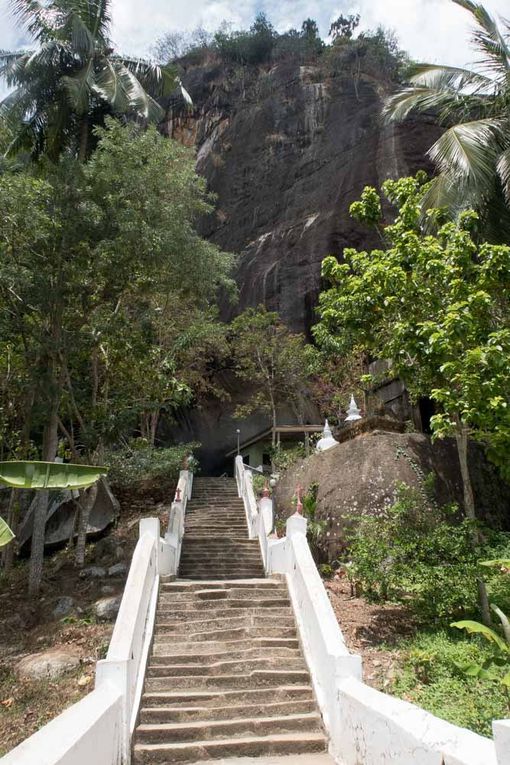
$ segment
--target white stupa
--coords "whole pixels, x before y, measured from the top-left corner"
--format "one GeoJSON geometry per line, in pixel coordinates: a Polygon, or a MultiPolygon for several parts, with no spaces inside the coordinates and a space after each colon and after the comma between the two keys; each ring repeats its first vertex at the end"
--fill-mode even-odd
{"type": "Polygon", "coordinates": [[[318,442],[316,446],[316,451],[321,452],[329,449],[338,444],[338,443],[333,436],[327,419],[326,419],[322,438],[318,442]]]}
{"type": "Polygon", "coordinates": [[[357,406],[356,402],[353,395],[351,395],[351,399],[349,407],[347,411],[347,416],[344,422],[353,422],[361,419],[361,411],[357,406]]]}

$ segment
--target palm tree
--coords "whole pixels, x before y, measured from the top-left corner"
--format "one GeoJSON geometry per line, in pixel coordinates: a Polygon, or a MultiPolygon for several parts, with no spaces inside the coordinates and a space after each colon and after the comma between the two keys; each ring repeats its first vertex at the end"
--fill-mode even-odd
{"type": "Polygon", "coordinates": [[[510,241],[510,24],[503,19],[499,25],[482,5],[468,0],[451,0],[471,13],[475,22],[472,43],[479,56],[472,70],[449,66],[419,64],[414,66],[406,88],[389,99],[385,106],[385,115],[389,120],[401,122],[413,111],[436,113],[446,130],[427,152],[438,170],[424,201],[424,210],[434,207],[447,208],[454,217],[463,209],[472,208],[479,212],[485,236],[495,241],[510,241]]]}
{"type": "Polygon", "coordinates": [[[115,54],[110,39],[110,0],[10,0],[13,15],[32,37],[36,50],[0,54],[0,74],[13,90],[0,104],[0,114],[15,131],[7,153],[12,154],[24,149],[36,157],[45,154],[55,160],[63,151],[69,151],[84,161],[90,151],[90,139],[94,125],[102,123],[106,114],[129,115],[140,120],[155,121],[161,119],[163,112],[155,99],[167,95],[180,85],[185,98],[189,98],[174,70],[157,66],[143,60],[128,58],[115,54]]]}

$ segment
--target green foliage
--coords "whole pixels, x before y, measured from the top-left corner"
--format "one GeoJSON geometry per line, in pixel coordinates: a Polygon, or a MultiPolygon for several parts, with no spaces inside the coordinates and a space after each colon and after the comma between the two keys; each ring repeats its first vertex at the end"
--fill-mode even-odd
{"type": "Polygon", "coordinates": [[[413,111],[435,113],[446,129],[429,150],[428,154],[436,166],[437,175],[423,200],[423,212],[431,207],[448,209],[452,216],[457,216],[464,210],[472,208],[479,212],[483,234],[491,241],[508,243],[510,233],[510,125],[508,107],[510,92],[508,73],[510,57],[510,43],[507,25],[503,19],[498,23],[480,3],[463,0],[452,0],[471,14],[475,32],[471,38],[475,52],[475,66],[469,69],[435,64],[417,64],[409,70],[408,86],[387,101],[386,114],[390,120],[403,121],[413,111]]]}
{"type": "Polygon", "coordinates": [[[87,488],[97,481],[107,473],[107,468],[103,467],[87,465],[63,464],[52,462],[28,461],[9,461],[0,463],[0,483],[13,488],[37,490],[52,489],[66,489],[73,490],[87,488]]]}
{"type": "Polygon", "coordinates": [[[267,479],[264,475],[258,474],[253,474],[252,483],[255,494],[261,496],[265,488],[267,487],[271,494],[271,488],[268,483],[267,479]]]}
{"type": "Polygon", "coordinates": [[[4,519],[0,517],[0,548],[4,547],[10,543],[14,538],[14,534],[4,519]]]}
{"type": "Polygon", "coordinates": [[[303,509],[303,515],[307,520],[307,537],[314,560],[319,560],[324,551],[324,544],[325,536],[328,524],[326,520],[319,519],[317,516],[317,500],[319,485],[317,482],[312,482],[308,488],[302,499],[303,509]]]}
{"type": "Polygon", "coordinates": [[[112,485],[125,490],[155,483],[161,488],[174,486],[186,457],[199,447],[197,443],[184,444],[168,448],[152,448],[141,440],[132,442],[123,448],[106,453],[105,460],[110,467],[109,478],[112,485]]]}
{"type": "Polygon", "coordinates": [[[214,35],[214,45],[220,56],[224,62],[245,65],[253,65],[269,62],[277,34],[264,13],[259,13],[248,31],[229,31],[228,28],[221,29],[214,35]]]}
{"type": "Polygon", "coordinates": [[[236,416],[244,417],[255,411],[267,412],[271,417],[272,425],[276,427],[277,407],[283,403],[292,406],[298,418],[302,412],[306,396],[307,385],[313,368],[314,349],[306,344],[305,339],[302,335],[291,333],[276,313],[267,311],[263,305],[256,309],[249,309],[234,319],[230,327],[230,346],[237,376],[251,386],[253,392],[246,404],[236,409],[236,416]]]}
{"type": "Polygon", "coordinates": [[[477,594],[478,560],[498,544],[507,544],[506,535],[489,535],[484,547],[473,549],[473,523],[466,519],[460,520],[455,506],[439,507],[420,491],[402,484],[397,487],[396,502],[380,517],[362,516],[352,534],[350,546],[350,576],[361,584],[364,595],[371,601],[387,600],[406,604],[420,620],[426,623],[449,620],[453,616],[476,611],[477,594]]]}
{"type": "Polygon", "coordinates": [[[36,50],[0,54],[0,77],[4,78],[11,91],[0,103],[0,116],[7,119],[14,134],[9,150],[12,154],[24,149],[39,157],[42,153],[54,160],[67,151],[83,160],[88,156],[91,127],[102,123],[106,114],[127,115],[142,120],[159,121],[164,113],[155,99],[170,93],[178,84],[174,71],[154,66],[146,61],[114,55],[111,39],[111,0],[101,2],[64,0],[52,0],[41,9],[40,4],[17,0],[10,0],[10,6],[16,18],[31,36],[36,50]]]}
{"type": "Polygon", "coordinates": [[[193,154],[177,143],[163,138],[154,128],[143,131],[132,124],[123,126],[112,120],[97,133],[98,148],[86,166],[70,160],[0,175],[0,204],[4,213],[0,222],[0,335],[3,351],[0,355],[0,368],[9,368],[4,393],[11,407],[0,409],[0,436],[5,432],[9,449],[27,450],[27,434],[39,435],[51,411],[57,410],[62,432],[73,452],[94,449],[101,441],[110,442],[138,427],[153,441],[159,415],[189,401],[191,397],[219,392],[210,371],[214,359],[226,341],[214,307],[217,287],[232,288],[229,274],[232,258],[199,237],[194,227],[198,218],[212,210],[204,181],[195,174],[193,154]]]}
{"type": "Polygon", "coordinates": [[[270,450],[271,460],[273,466],[276,472],[279,473],[283,472],[299,461],[306,457],[305,448],[304,443],[300,443],[294,447],[286,448],[280,446],[276,446],[270,450]]]}
{"type": "Polygon", "coordinates": [[[441,630],[432,632],[418,632],[416,636],[399,647],[403,649],[403,657],[388,691],[420,706],[430,712],[456,725],[470,729],[482,735],[492,737],[492,720],[506,718],[509,713],[508,698],[502,685],[487,678],[467,676],[462,668],[471,665],[482,665],[493,655],[489,645],[480,640],[472,640],[441,630]]]}
{"type": "MultiPolygon", "coordinates": [[[[423,234],[420,223],[423,198],[429,188],[422,174],[415,177],[386,182],[383,187],[384,194],[399,210],[395,222],[385,227],[383,233],[384,248],[362,253],[347,248],[342,264],[330,256],[323,263],[323,274],[332,286],[320,296],[321,323],[314,330],[318,341],[328,353],[345,354],[355,347],[382,359],[392,359],[389,374],[402,378],[413,397],[430,396],[436,403],[439,413],[431,420],[435,436],[455,435],[463,438],[469,431],[489,443],[493,458],[505,468],[510,441],[510,379],[506,371],[510,352],[510,313],[504,297],[510,286],[510,247],[476,243],[472,231],[477,215],[465,212],[457,222],[444,222],[436,236],[423,234]]],[[[379,205],[374,189],[366,189],[361,201],[352,207],[357,219],[375,222],[379,205]]],[[[441,222],[442,211],[430,210],[429,217],[441,222]]]]}
{"type": "Polygon", "coordinates": [[[330,26],[329,34],[332,38],[334,42],[351,39],[360,22],[360,14],[351,14],[347,16],[341,15],[334,20],[330,26]]]}
{"type": "Polygon", "coordinates": [[[319,571],[322,578],[328,580],[333,578],[335,570],[331,564],[319,564],[319,571]]]}

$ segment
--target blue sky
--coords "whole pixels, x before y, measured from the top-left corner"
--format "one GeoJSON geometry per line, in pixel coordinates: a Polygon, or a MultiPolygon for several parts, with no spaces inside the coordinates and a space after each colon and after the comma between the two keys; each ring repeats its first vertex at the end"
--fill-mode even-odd
{"type": "MultiPolygon", "coordinates": [[[[113,14],[113,38],[118,49],[126,54],[147,55],[154,40],[164,31],[194,29],[198,24],[214,31],[224,19],[237,26],[249,26],[259,9],[265,11],[279,31],[298,25],[307,17],[317,19],[322,35],[327,36],[330,22],[341,13],[360,12],[362,19],[362,28],[375,28],[379,23],[395,30],[403,48],[407,49],[415,59],[465,65],[471,61],[467,42],[469,14],[448,0],[359,0],[355,3],[348,0],[281,0],[277,3],[266,0],[180,0],[112,0],[113,14]]],[[[23,33],[14,27],[8,11],[8,0],[0,0],[0,49],[14,49],[24,44],[23,33]]],[[[486,0],[485,6],[494,13],[510,13],[507,0],[486,0]]]]}

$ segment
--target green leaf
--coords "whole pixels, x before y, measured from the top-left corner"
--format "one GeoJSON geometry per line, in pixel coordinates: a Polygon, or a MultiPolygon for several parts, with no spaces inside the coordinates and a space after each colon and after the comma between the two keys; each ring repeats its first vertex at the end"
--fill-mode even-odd
{"type": "Polygon", "coordinates": [[[11,542],[15,535],[14,534],[3,518],[0,517],[0,548],[5,546],[11,542]]]}
{"type": "Polygon", "coordinates": [[[495,643],[502,652],[509,652],[509,647],[503,639],[495,632],[493,630],[478,622],[469,620],[462,620],[464,621],[454,622],[449,625],[461,630],[465,630],[470,634],[479,634],[489,641],[495,643]]]}
{"type": "Polygon", "coordinates": [[[0,482],[12,488],[41,490],[46,489],[79,489],[88,487],[97,481],[102,475],[106,475],[108,468],[99,466],[80,465],[35,461],[9,461],[0,463],[0,482]]]}

